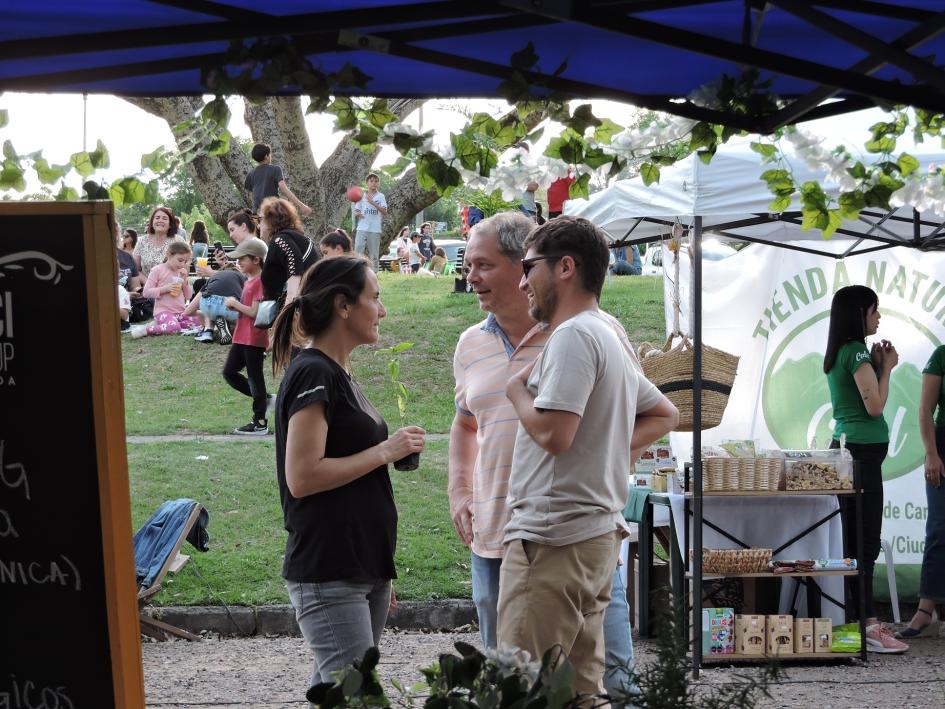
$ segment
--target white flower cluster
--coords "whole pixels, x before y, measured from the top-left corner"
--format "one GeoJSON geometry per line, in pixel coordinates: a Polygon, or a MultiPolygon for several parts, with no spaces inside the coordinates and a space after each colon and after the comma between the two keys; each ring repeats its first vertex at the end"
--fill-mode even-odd
{"type": "Polygon", "coordinates": [[[485,655],[487,660],[494,664],[505,674],[509,674],[508,670],[525,676],[532,685],[537,681],[541,670],[541,663],[537,661],[531,661],[530,652],[509,646],[503,646],[497,649],[485,649],[485,655]]]}
{"type": "Polygon", "coordinates": [[[813,171],[826,170],[828,184],[837,185],[842,191],[849,191],[856,188],[859,181],[849,175],[846,171],[853,163],[851,156],[845,151],[839,155],[823,146],[824,138],[816,136],[809,132],[795,127],[789,127],[785,132],[785,137],[792,146],[797,156],[804,160],[808,168],[813,171]]]}
{"type": "MultiPolygon", "coordinates": [[[[823,139],[802,130],[794,128],[785,131],[785,135],[797,154],[813,170],[825,169],[827,173],[827,181],[837,186],[841,191],[848,192],[860,186],[861,180],[851,177],[846,170],[853,165],[852,157],[846,152],[839,155],[823,147],[823,139]]],[[[945,182],[937,166],[931,164],[925,173],[918,170],[903,179],[905,185],[891,194],[890,206],[894,208],[910,206],[921,212],[931,211],[940,218],[945,217],[945,182]]],[[[867,177],[862,181],[866,187],[876,184],[881,173],[878,168],[871,169],[867,165],[867,177]]]]}
{"type": "Polygon", "coordinates": [[[909,205],[920,212],[931,212],[940,218],[945,218],[945,182],[937,167],[934,172],[922,174],[918,170],[904,179],[905,185],[891,195],[890,205],[895,208],[909,205]]]}

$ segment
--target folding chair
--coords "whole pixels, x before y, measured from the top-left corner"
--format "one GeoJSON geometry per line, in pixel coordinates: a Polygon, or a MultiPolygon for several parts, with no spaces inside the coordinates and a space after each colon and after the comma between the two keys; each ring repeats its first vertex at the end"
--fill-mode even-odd
{"type": "MultiPolygon", "coordinates": [[[[186,564],[190,557],[179,552],[200,518],[201,514],[206,514],[202,505],[192,500],[178,500],[173,503],[167,502],[147,521],[135,536],[136,556],[136,564],[139,554],[138,543],[143,531],[154,523],[155,518],[160,515],[167,505],[191,502],[192,506],[188,515],[180,526],[167,532],[171,537],[164,536],[168,542],[173,538],[173,544],[162,548],[163,558],[160,567],[149,584],[140,586],[138,592],[139,617],[141,632],[160,641],[166,641],[168,634],[191,641],[199,641],[200,637],[182,629],[147,615],[143,610],[163,586],[163,580],[168,573],[176,573],[186,564]]],[[[159,560],[149,559],[149,568],[159,560]]]]}

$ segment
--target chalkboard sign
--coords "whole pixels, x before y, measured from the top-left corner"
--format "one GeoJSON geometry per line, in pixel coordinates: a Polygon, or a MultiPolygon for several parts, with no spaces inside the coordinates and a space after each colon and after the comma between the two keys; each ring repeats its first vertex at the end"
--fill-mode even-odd
{"type": "Polygon", "coordinates": [[[0,204],[0,403],[0,621],[4,646],[0,666],[0,706],[14,708],[136,707],[144,705],[132,551],[117,306],[116,248],[109,229],[110,202],[77,204],[0,204]]]}

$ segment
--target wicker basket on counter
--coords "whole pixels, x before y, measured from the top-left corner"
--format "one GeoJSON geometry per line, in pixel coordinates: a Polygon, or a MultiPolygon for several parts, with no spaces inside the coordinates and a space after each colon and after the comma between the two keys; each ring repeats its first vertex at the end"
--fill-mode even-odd
{"type": "Polygon", "coordinates": [[[703,491],[720,492],[749,491],[777,491],[781,482],[783,462],[780,458],[729,458],[711,457],[703,460],[703,491]]]}

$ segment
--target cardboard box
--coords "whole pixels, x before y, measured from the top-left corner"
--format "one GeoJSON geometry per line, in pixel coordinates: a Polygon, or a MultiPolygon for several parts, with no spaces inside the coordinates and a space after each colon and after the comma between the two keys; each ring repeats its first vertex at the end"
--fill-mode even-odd
{"type": "Polygon", "coordinates": [[[794,624],[794,653],[814,653],[814,621],[810,618],[796,618],[794,624]]]}
{"type": "Polygon", "coordinates": [[[794,622],[793,616],[789,615],[769,615],[767,618],[767,644],[766,649],[768,655],[776,656],[780,655],[793,654],[793,650],[794,642],[793,638],[794,622]]]}
{"type": "Polygon", "coordinates": [[[764,655],[766,642],[766,618],[762,615],[746,615],[740,614],[735,616],[735,637],[736,653],[746,655],[764,655]]]}
{"type": "Polygon", "coordinates": [[[730,608],[708,608],[703,610],[703,651],[706,652],[705,647],[706,643],[705,630],[709,628],[708,647],[708,654],[716,655],[725,654],[733,654],[735,650],[735,643],[734,610],[730,608]]]}
{"type": "Polygon", "coordinates": [[[832,620],[829,618],[816,618],[814,621],[814,653],[828,653],[832,651],[832,620]]]}
{"type": "Polygon", "coordinates": [[[658,468],[667,467],[675,468],[676,464],[676,458],[672,455],[672,450],[668,443],[654,444],[645,449],[635,464],[635,473],[651,473],[658,468]]]}

